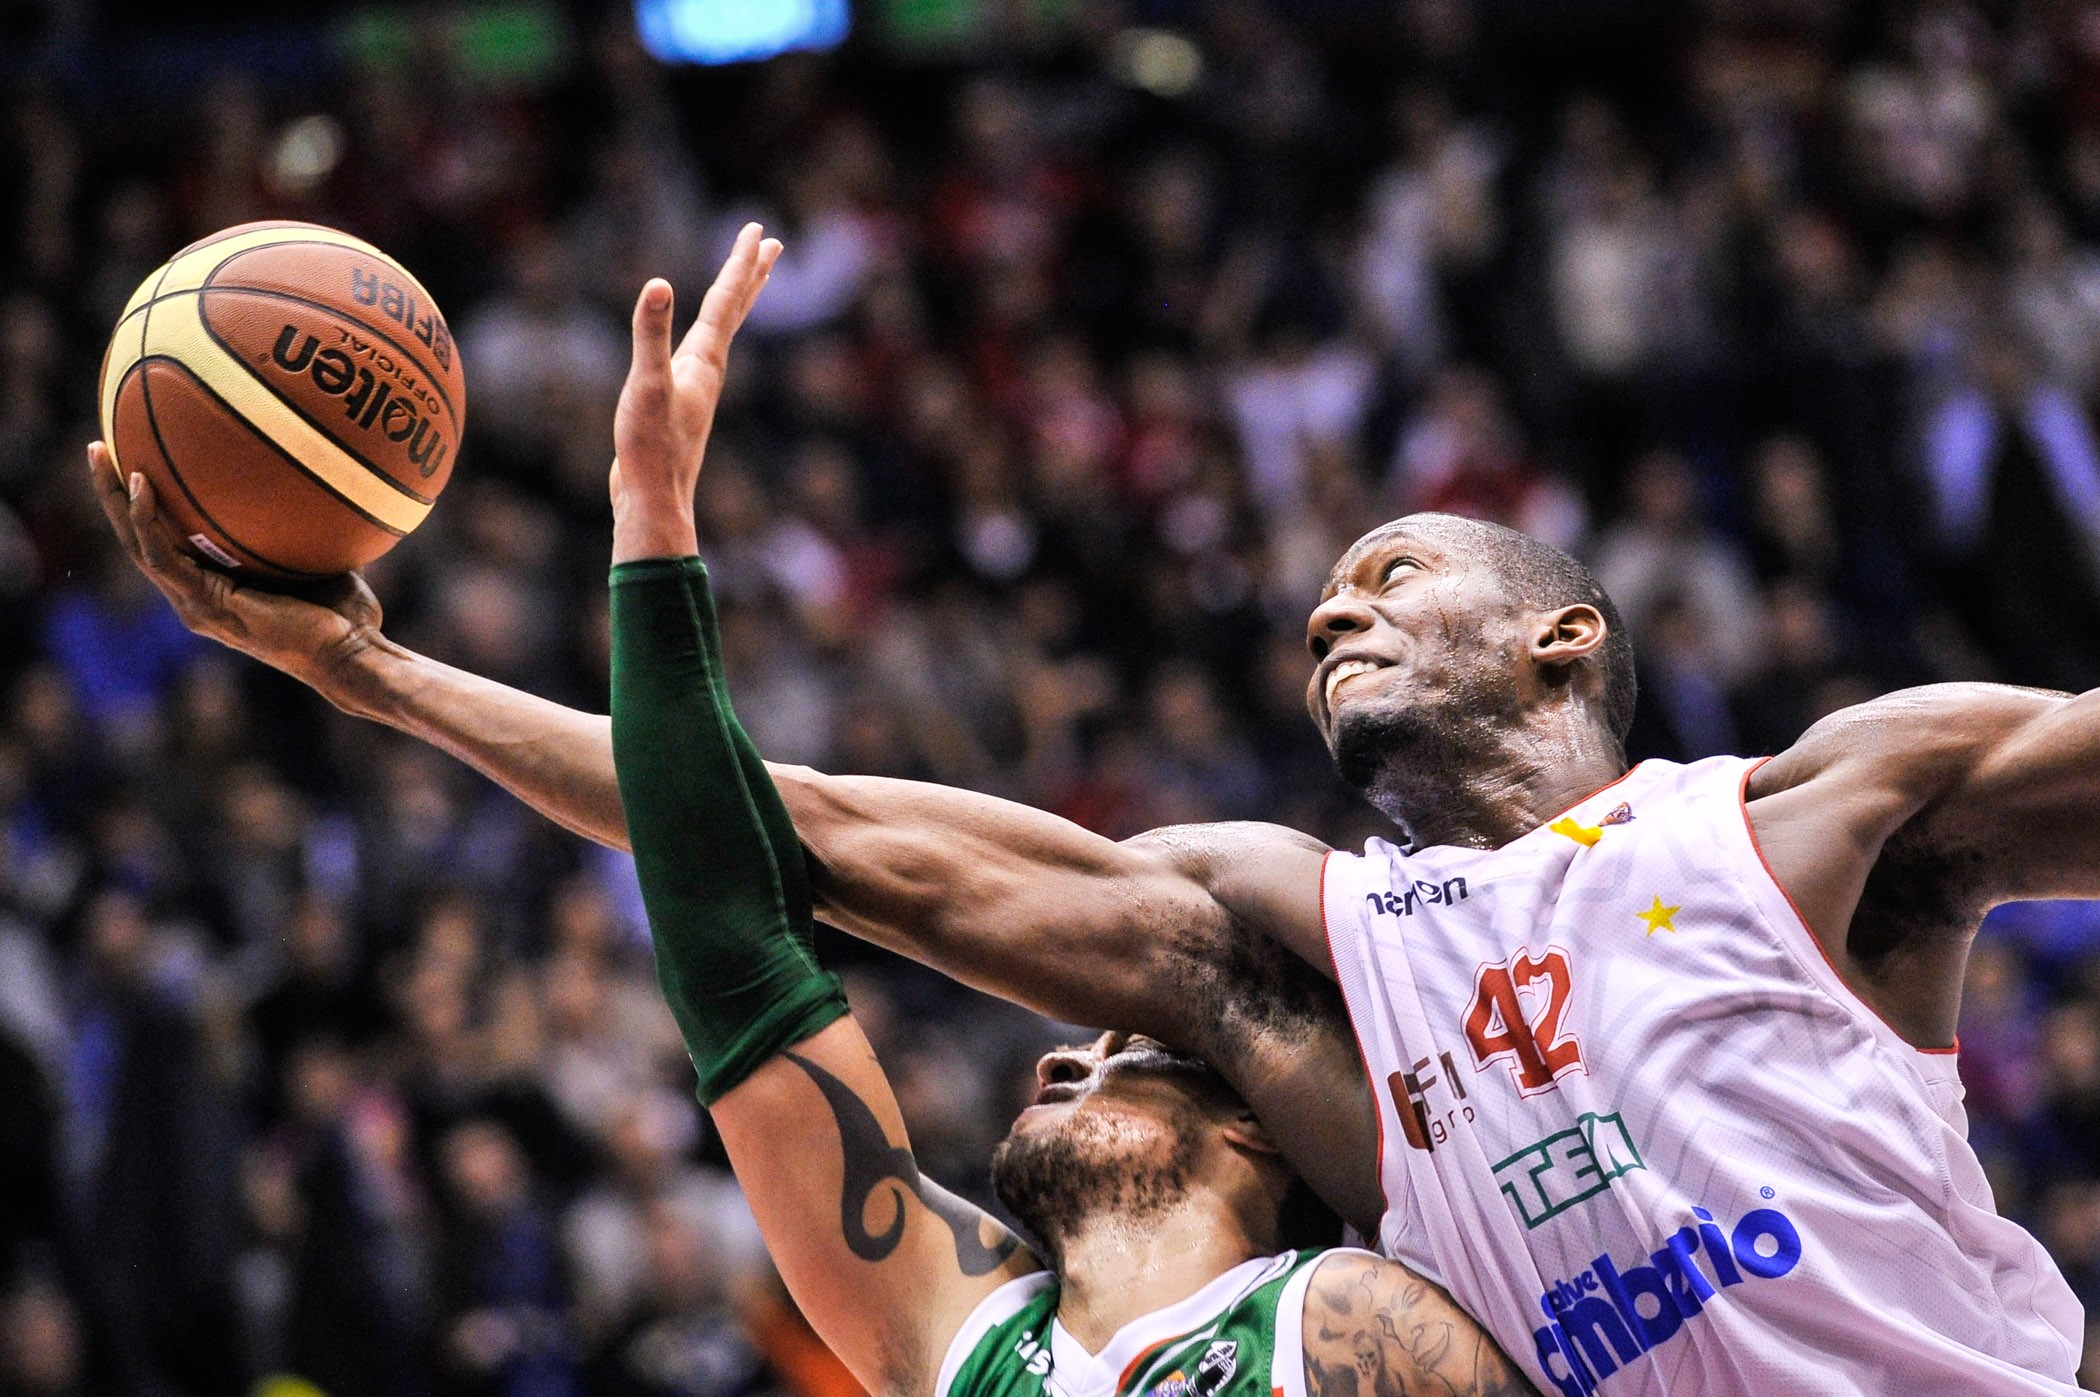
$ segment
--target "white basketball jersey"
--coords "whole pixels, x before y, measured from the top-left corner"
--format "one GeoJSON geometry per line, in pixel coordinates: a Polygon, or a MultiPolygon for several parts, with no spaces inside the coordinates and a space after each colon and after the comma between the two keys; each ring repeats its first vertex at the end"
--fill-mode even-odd
{"type": "Polygon", "coordinates": [[[1742,801],[1752,762],[1718,757],[1689,766],[1652,761],[1499,851],[1436,847],[1409,854],[1381,840],[1327,858],[1322,896],[1332,954],[1381,1109],[1382,1250],[1443,1284],[1549,1392],[1623,1394],[2074,1393],[2082,1310],[2051,1258],[2029,1234],[1999,1216],[1967,1135],[1954,1054],[1910,1048],[1843,984],[1756,849],[1742,801]]]}

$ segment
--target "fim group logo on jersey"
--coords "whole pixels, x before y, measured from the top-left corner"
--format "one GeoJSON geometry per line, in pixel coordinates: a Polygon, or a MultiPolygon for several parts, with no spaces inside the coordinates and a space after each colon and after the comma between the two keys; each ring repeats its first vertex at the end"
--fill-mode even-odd
{"type": "Polygon", "coordinates": [[[1695,1207],[1696,1224],[1684,1226],[1641,1264],[1622,1270],[1608,1254],[1596,1257],[1591,1267],[1571,1279],[1556,1281],[1539,1299],[1550,1323],[1534,1331],[1537,1358],[1547,1374],[1566,1397],[1586,1397],[1615,1372],[1682,1334],[1685,1326],[1702,1318],[1705,1305],[1727,1299],[1722,1291],[1750,1280],[1771,1280],[1787,1276],[1800,1262],[1803,1242],[1793,1223],[1779,1209],[1766,1207],[1749,1211],[1726,1235],[1707,1209],[1695,1207]],[[1703,1253],[1711,1278],[1696,1259],[1703,1253]]]}

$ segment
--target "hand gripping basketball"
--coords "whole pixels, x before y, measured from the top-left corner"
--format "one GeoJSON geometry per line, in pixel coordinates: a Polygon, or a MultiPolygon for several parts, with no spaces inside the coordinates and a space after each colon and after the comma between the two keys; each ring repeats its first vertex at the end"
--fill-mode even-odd
{"type": "Polygon", "coordinates": [[[652,278],[641,291],[634,310],[632,365],[617,406],[614,428],[615,456],[609,483],[615,522],[613,562],[696,554],[692,499],[726,374],[729,345],[769,277],[783,246],[753,222],[741,229],[732,252],[702,302],[697,319],[674,353],[670,344],[674,293],[668,282],[652,278]]]}
{"type": "Polygon", "coordinates": [[[104,513],[128,556],[168,599],[179,618],[191,630],[258,659],[310,685],[341,706],[334,679],[360,649],[379,642],[382,611],[376,598],[357,573],[340,574],[298,595],[243,585],[221,571],[203,567],[185,552],[160,508],[152,486],[139,471],[121,483],[101,441],[87,447],[88,474],[104,513]]]}

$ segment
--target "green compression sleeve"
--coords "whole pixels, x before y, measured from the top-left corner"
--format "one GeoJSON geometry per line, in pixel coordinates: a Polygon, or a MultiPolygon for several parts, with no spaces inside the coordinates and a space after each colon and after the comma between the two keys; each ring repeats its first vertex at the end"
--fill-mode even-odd
{"type": "Polygon", "coordinates": [[[812,953],[811,895],[803,853],[787,811],[730,705],[720,665],[720,643],[704,568],[696,557],[623,563],[612,571],[612,735],[621,795],[655,948],[658,978],[699,1074],[699,1099],[710,1105],[771,1057],[844,1015],[847,1006],[838,980],[818,967],[812,953]]]}

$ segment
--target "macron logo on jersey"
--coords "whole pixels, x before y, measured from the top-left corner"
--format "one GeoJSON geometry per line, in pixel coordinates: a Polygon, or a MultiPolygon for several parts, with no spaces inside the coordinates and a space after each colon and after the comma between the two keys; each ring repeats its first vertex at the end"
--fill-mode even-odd
{"type": "Polygon", "coordinates": [[[1621,1269],[1608,1254],[1596,1256],[1591,1268],[1570,1279],[1557,1281],[1538,1302],[1550,1323],[1534,1331],[1537,1359],[1564,1397],[1586,1397],[1597,1392],[1601,1381],[1681,1334],[1685,1325],[1700,1318],[1706,1305],[1724,1297],[1720,1293],[1749,1279],[1769,1280],[1787,1276],[1802,1259],[1802,1239],[1791,1221],[1775,1207],[1750,1211],[1726,1235],[1706,1209],[1694,1207],[1697,1224],[1682,1227],[1642,1264],[1621,1269]]]}
{"type": "Polygon", "coordinates": [[[1371,892],[1364,895],[1373,915],[1412,917],[1420,907],[1435,905],[1452,905],[1469,897],[1466,878],[1459,876],[1438,883],[1416,880],[1404,887],[1388,892],[1371,892]]]}

